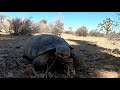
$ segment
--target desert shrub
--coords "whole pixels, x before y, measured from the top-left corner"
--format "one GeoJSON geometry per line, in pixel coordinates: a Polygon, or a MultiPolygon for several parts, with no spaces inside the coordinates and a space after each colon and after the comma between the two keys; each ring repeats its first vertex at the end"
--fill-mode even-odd
{"type": "Polygon", "coordinates": [[[4,31],[2,32],[8,33],[9,31],[9,26],[5,21],[4,26],[4,30],[3,28],[4,31]]]}
{"type": "Polygon", "coordinates": [[[0,22],[0,32],[2,32],[3,26],[0,22]]]}
{"type": "Polygon", "coordinates": [[[106,35],[103,33],[101,33],[97,31],[93,30],[89,32],[90,37],[91,36],[100,37],[104,37],[106,35]]]}
{"type": "Polygon", "coordinates": [[[55,35],[60,36],[62,32],[61,29],[60,29],[56,27],[55,26],[52,30],[52,33],[55,35]]]}
{"type": "Polygon", "coordinates": [[[43,33],[51,33],[52,32],[52,28],[49,28],[49,26],[47,26],[43,29],[40,28],[40,32],[43,33]]]}
{"type": "Polygon", "coordinates": [[[69,27],[68,29],[64,31],[64,33],[69,34],[74,34],[74,30],[73,32],[72,27],[69,27]]]}
{"type": "Polygon", "coordinates": [[[0,32],[4,32],[8,31],[9,28],[7,23],[6,20],[7,16],[5,15],[0,15],[0,32]]]}
{"type": "Polygon", "coordinates": [[[33,22],[28,19],[26,19],[26,21],[25,19],[22,27],[20,31],[20,34],[23,35],[31,35],[35,33],[39,33],[40,32],[40,28],[39,25],[33,22]]]}
{"type": "Polygon", "coordinates": [[[19,31],[22,25],[22,22],[20,18],[14,18],[16,19],[12,18],[14,19],[8,19],[8,21],[10,24],[10,30],[14,31],[9,33],[17,34],[15,35],[19,34],[20,31],[19,31]]]}
{"type": "Polygon", "coordinates": [[[67,30],[68,31],[64,31],[64,33],[69,34],[73,34],[73,31],[67,30]]]}
{"type": "Polygon", "coordinates": [[[45,19],[43,19],[39,21],[40,30],[42,30],[39,32],[44,33],[50,33],[49,28],[48,21],[45,19]]]}
{"type": "Polygon", "coordinates": [[[14,19],[8,20],[10,24],[10,30],[12,30],[12,32],[10,32],[11,34],[18,35],[32,35],[34,33],[38,33],[39,31],[39,25],[35,24],[32,20],[28,19],[16,18],[12,18],[14,19]]]}
{"type": "Polygon", "coordinates": [[[86,27],[82,27],[78,28],[76,32],[75,31],[76,35],[81,36],[87,36],[88,35],[88,31],[86,27]]]}
{"type": "Polygon", "coordinates": [[[106,37],[111,40],[115,40],[113,39],[117,40],[120,40],[120,32],[117,33],[114,31],[112,32],[108,35],[106,37]]]}
{"type": "Polygon", "coordinates": [[[50,23],[50,25],[49,23],[46,27],[46,30],[43,31],[47,33],[52,33],[52,28],[53,30],[54,25],[50,23]]]}
{"type": "Polygon", "coordinates": [[[55,21],[55,25],[53,25],[52,32],[54,35],[61,36],[61,34],[63,31],[64,27],[64,23],[62,23],[60,18],[59,18],[55,21]]]}

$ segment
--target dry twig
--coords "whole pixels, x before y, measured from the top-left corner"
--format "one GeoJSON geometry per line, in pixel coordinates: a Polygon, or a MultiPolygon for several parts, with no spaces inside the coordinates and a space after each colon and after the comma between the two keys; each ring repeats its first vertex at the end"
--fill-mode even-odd
{"type": "Polygon", "coordinates": [[[49,71],[55,62],[57,58],[58,57],[56,57],[53,62],[49,67],[49,69],[47,64],[47,69],[44,76],[42,78],[46,77],[47,78],[48,71],[49,71]]]}

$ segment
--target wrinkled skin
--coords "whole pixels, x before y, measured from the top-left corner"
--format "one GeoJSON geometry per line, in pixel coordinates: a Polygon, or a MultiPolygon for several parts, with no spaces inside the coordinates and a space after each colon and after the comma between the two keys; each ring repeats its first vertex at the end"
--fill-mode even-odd
{"type": "Polygon", "coordinates": [[[60,45],[56,47],[56,51],[55,54],[58,58],[65,59],[70,57],[70,48],[68,46],[62,45],[60,45]]]}

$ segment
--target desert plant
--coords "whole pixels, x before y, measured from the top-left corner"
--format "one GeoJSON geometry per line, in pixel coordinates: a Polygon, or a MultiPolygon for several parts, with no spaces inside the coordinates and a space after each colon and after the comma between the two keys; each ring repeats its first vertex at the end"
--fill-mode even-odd
{"type": "Polygon", "coordinates": [[[34,33],[38,33],[39,31],[39,26],[34,23],[31,19],[26,19],[18,18],[14,18],[12,19],[8,19],[8,21],[10,24],[10,30],[14,31],[9,33],[12,33],[10,34],[19,35],[30,35],[34,33]]]}
{"type": "Polygon", "coordinates": [[[98,37],[98,32],[94,31],[96,30],[91,30],[89,33],[90,36],[93,36],[98,37]]]}
{"type": "Polygon", "coordinates": [[[42,33],[47,33],[48,32],[47,27],[47,20],[43,19],[39,21],[39,25],[42,33]]]}
{"type": "Polygon", "coordinates": [[[116,39],[114,40],[120,40],[120,32],[117,33],[114,31],[110,33],[107,37],[108,39],[112,40],[116,39]]]}
{"type": "Polygon", "coordinates": [[[100,32],[95,30],[91,30],[89,33],[90,36],[100,37],[104,37],[105,36],[104,33],[100,33],[100,32]]]}
{"type": "Polygon", "coordinates": [[[73,34],[73,32],[69,30],[67,30],[63,33],[69,34],[73,34]]]}
{"type": "Polygon", "coordinates": [[[54,25],[51,23],[50,23],[46,26],[46,30],[44,30],[48,33],[52,33],[52,32],[54,25]]]}
{"type": "Polygon", "coordinates": [[[19,28],[19,34],[26,35],[30,35],[32,33],[33,27],[32,28],[33,24],[32,26],[33,22],[29,19],[23,19],[25,20],[21,21],[22,24],[19,28]]]}
{"type": "Polygon", "coordinates": [[[69,34],[73,34],[75,32],[72,31],[72,27],[69,27],[68,30],[64,31],[64,33],[69,34]]]}
{"type": "Polygon", "coordinates": [[[106,35],[108,35],[113,29],[115,27],[118,25],[115,21],[113,21],[109,18],[105,18],[107,19],[102,21],[104,22],[98,24],[98,26],[100,29],[100,31],[106,31],[106,35]]]}
{"type": "Polygon", "coordinates": [[[5,15],[0,15],[0,32],[3,32],[4,31],[5,33],[7,26],[5,23],[5,20],[7,16],[5,15]]]}
{"type": "MultiPolygon", "coordinates": [[[[14,35],[15,33],[16,35],[19,34],[20,30],[19,32],[21,25],[22,27],[22,22],[20,18],[15,18],[11,19],[8,19],[8,21],[10,24],[10,29],[14,31],[14,35]]],[[[11,33],[11,32],[10,31],[10,33],[11,33]]]]}
{"type": "Polygon", "coordinates": [[[60,36],[63,31],[64,27],[64,24],[62,23],[60,18],[58,18],[55,22],[55,24],[52,29],[52,33],[58,36],[60,36]]]}
{"type": "Polygon", "coordinates": [[[78,28],[76,32],[75,31],[76,35],[81,36],[87,37],[86,36],[88,35],[88,31],[86,27],[83,26],[83,27],[78,28]]]}
{"type": "Polygon", "coordinates": [[[47,24],[47,20],[43,19],[40,21],[40,23],[47,24]]]}

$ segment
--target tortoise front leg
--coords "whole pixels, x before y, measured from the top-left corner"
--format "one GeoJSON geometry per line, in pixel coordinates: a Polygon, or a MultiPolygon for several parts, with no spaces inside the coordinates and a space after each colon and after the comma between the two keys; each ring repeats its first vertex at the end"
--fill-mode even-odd
{"type": "Polygon", "coordinates": [[[46,55],[42,55],[38,56],[35,60],[34,58],[33,65],[36,67],[38,67],[46,65],[49,58],[50,57],[46,57],[46,55]]]}

